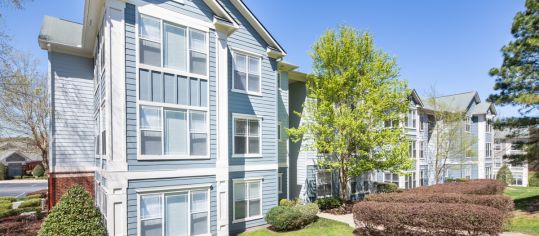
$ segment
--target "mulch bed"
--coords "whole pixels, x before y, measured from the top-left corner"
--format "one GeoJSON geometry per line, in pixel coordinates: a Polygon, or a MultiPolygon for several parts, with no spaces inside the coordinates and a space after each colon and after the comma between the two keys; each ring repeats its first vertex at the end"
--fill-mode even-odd
{"type": "Polygon", "coordinates": [[[17,216],[13,216],[2,218],[0,220],[0,235],[7,236],[35,236],[39,230],[43,220],[42,216],[38,218],[36,215],[28,215],[24,216],[18,215],[17,216]]]}
{"type": "Polygon", "coordinates": [[[341,207],[330,209],[322,210],[322,212],[336,215],[340,215],[351,214],[355,202],[347,201],[340,206],[341,207]]]}

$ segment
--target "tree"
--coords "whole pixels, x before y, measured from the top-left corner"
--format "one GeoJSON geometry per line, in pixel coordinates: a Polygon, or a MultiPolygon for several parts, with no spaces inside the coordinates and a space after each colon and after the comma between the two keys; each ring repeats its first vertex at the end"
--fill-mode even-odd
{"type": "Polygon", "coordinates": [[[94,206],[94,202],[91,196],[82,186],[77,185],[69,189],[67,193],[63,195],[59,202],[51,211],[44,221],[38,233],[38,236],[54,236],[58,235],[73,236],[79,235],[98,236],[106,235],[106,230],[101,212],[94,206]]]}
{"type": "Polygon", "coordinates": [[[472,148],[475,141],[471,133],[466,131],[466,123],[468,118],[464,110],[455,109],[453,106],[437,99],[438,96],[436,90],[433,88],[426,103],[431,107],[429,123],[429,130],[431,137],[434,157],[430,160],[434,170],[434,178],[436,184],[440,183],[444,174],[448,169],[448,160],[460,162],[462,169],[462,163],[466,162],[466,158],[470,158],[476,155],[472,148]]]}
{"type": "Polygon", "coordinates": [[[30,140],[30,144],[38,148],[41,153],[43,167],[48,170],[49,143],[48,138],[48,116],[50,112],[48,101],[48,95],[45,76],[37,70],[35,61],[28,54],[14,54],[9,61],[0,65],[0,97],[0,136],[19,137],[23,140],[30,140]]]}
{"type": "MultiPolygon", "coordinates": [[[[514,40],[510,42],[501,49],[503,57],[503,62],[500,68],[492,68],[489,73],[495,80],[494,89],[496,93],[490,95],[489,100],[498,105],[512,105],[521,107],[519,111],[523,117],[514,117],[500,120],[494,126],[499,129],[512,128],[516,130],[529,130],[529,139],[520,144],[527,154],[504,156],[517,163],[527,159],[531,167],[539,168],[539,119],[532,115],[539,107],[539,95],[538,91],[539,75],[539,0],[527,0],[525,4],[527,10],[516,13],[511,30],[514,40]]],[[[513,136],[523,135],[517,132],[513,136]]]]}
{"type": "Polygon", "coordinates": [[[39,164],[35,166],[32,171],[32,175],[35,177],[42,177],[44,174],[44,169],[42,165],[39,164]]]}
{"type": "Polygon", "coordinates": [[[504,182],[508,184],[511,184],[513,179],[512,174],[508,166],[504,164],[498,171],[496,177],[496,179],[504,182]]]}
{"type": "Polygon", "coordinates": [[[350,27],[342,26],[337,30],[328,30],[313,46],[310,55],[313,61],[313,73],[309,75],[306,84],[308,98],[304,104],[305,114],[295,113],[307,122],[298,127],[288,130],[293,141],[308,140],[309,146],[320,154],[318,165],[324,168],[328,168],[339,172],[340,194],[342,199],[346,199],[348,195],[348,182],[350,178],[374,170],[386,170],[397,172],[412,168],[411,161],[408,155],[408,145],[406,136],[401,128],[383,127],[383,121],[392,121],[401,122],[408,108],[410,91],[407,87],[406,82],[398,79],[397,65],[394,59],[375,47],[371,35],[367,33],[361,33],[350,27]]]}

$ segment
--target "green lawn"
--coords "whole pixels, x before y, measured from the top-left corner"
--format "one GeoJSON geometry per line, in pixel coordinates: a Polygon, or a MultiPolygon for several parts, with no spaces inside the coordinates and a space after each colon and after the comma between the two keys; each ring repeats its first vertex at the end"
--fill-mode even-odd
{"type": "Polygon", "coordinates": [[[506,230],[509,231],[525,233],[539,236],[539,187],[507,187],[505,191],[505,195],[510,196],[514,200],[516,209],[513,213],[514,215],[509,224],[505,226],[506,230]]]}
{"type": "Polygon", "coordinates": [[[332,236],[352,236],[353,228],[344,223],[339,222],[322,218],[321,218],[316,222],[311,224],[300,230],[288,232],[275,232],[270,230],[266,228],[243,233],[239,236],[271,236],[275,235],[284,236],[313,236],[317,235],[332,236]]]}

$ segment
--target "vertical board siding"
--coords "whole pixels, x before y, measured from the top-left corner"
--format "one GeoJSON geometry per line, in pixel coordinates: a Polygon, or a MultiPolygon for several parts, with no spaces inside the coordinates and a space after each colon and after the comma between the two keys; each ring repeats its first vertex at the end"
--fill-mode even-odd
{"type": "Polygon", "coordinates": [[[217,227],[217,209],[216,184],[214,176],[208,176],[204,177],[193,177],[177,178],[157,179],[135,180],[129,180],[128,184],[127,193],[127,235],[137,235],[138,230],[137,219],[137,210],[138,206],[137,199],[137,189],[167,187],[179,187],[192,185],[211,184],[210,193],[210,231],[212,235],[216,235],[217,227]]]}
{"type": "MultiPolygon", "coordinates": [[[[209,31],[209,85],[205,84],[206,88],[209,87],[209,134],[210,158],[202,160],[175,160],[141,161],[137,160],[137,124],[138,120],[137,113],[137,96],[136,77],[137,73],[136,58],[135,6],[131,4],[126,4],[125,15],[126,59],[126,89],[127,147],[127,155],[129,170],[140,171],[166,170],[182,168],[206,168],[215,166],[217,134],[216,103],[216,40],[214,29],[209,31]]],[[[148,2],[156,4],[160,6],[189,16],[207,20],[209,9],[201,0],[193,1],[186,1],[186,4],[180,4],[169,1],[153,0],[148,2]],[[199,11],[195,11],[196,8],[202,9],[199,11]],[[199,12],[194,15],[194,12],[199,12]]],[[[141,70],[141,76],[146,84],[153,83],[157,83],[158,87],[163,86],[163,74],[159,73],[151,73],[141,70]]],[[[180,76],[178,86],[186,89],[190,84],[188,79],[180,76]]],[[[189,97],[179,96],[178,103],[187,104],[189,97]]],[[[167,98],[159,91],[159,96],[153,99],[160,101],[167,98]]],[[[150,91],[145,90],[141,92],[141,96],[149,97],[150,91]]],[[[192,101],[198,104],[202,101],[192,101]]],[[[177,93],[181,95],[185,93],[177,93]]]]}
{"type": "Polygon", "coordinates": [[[277,195],[279,195],[278,198],[281,199],[286,199],[287,197],[287,182],[288,176],[287,172],[288,168],[284,167],[280,167],[278,171],[279,174],[282,174],[282,192],[277,195]]]}
{"type": "Polygon", "coordinates": [[[229,187],[229,216],[230,222],[229,228],[232,235],[245,230],[245,229],[266,224],[266,223],[263,217],[259,219],[237,223],[232,223],[233,219],[234,198],[233,183],[233,179],[256,178],[262,178],[262,215],[265,216],[268,211],[273,207],[278,205],[277,186],[277,170],[270,170],[268,171],[262,171],[240,172],[230,172],[229,179],[230,182],[229,187]]]}
{"type": "Polygon", "coordinates": [[[72,168],[92,168],[94,165],[94,129],[95,123],[93,115],[94,101],[93,63],[92,59],[51,52],[49,56],[51,75],[51,105],[52,109],[51,118],[52,147],[51,154],[51,159],[53,167],[72,168]]]}

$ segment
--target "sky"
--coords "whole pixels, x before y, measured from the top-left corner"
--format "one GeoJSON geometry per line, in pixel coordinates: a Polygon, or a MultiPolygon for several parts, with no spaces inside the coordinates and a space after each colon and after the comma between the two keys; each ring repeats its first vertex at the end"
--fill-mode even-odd
{"type": "MultiPolygon", "coordinates": [[[[477,90],[483,102],[493,91],[494,79],[488,76],[489,68],[500,66],[502,61],[500,49],[512,39],[510,30],[514,15],[524,9],[524,0],[436,0],[409,0],[405,1],[383,0],[339,0],[327,1],[299,0],[243,0],[287,52],[286,61],[300,66],[299,70],[307,73],[311,71],[310,47],[327,29],[336,28],[340,25],[348,25],[362,31],[367,31],[373,35],[376,47],[395,57],[400,69],[400,78],[408,81],[410,87],[416,89],[420,95],[427,96],[434,87],[436,92],[443,95],[477,90]]],[[[31,53],[37,57],[43,70],[47,69],[47,53],[40,49],[37,42],[37,37],[44,16],[49,15],[77,22],[82,22],[84,0],[35,0],[26,2],[23,10],[2,9],[2,26],[11,37],[11,41],[15,48],[31,53]]],[[[498,117],[504,117],[518,115],[516,107],[497,107],[498,117]]]]}

